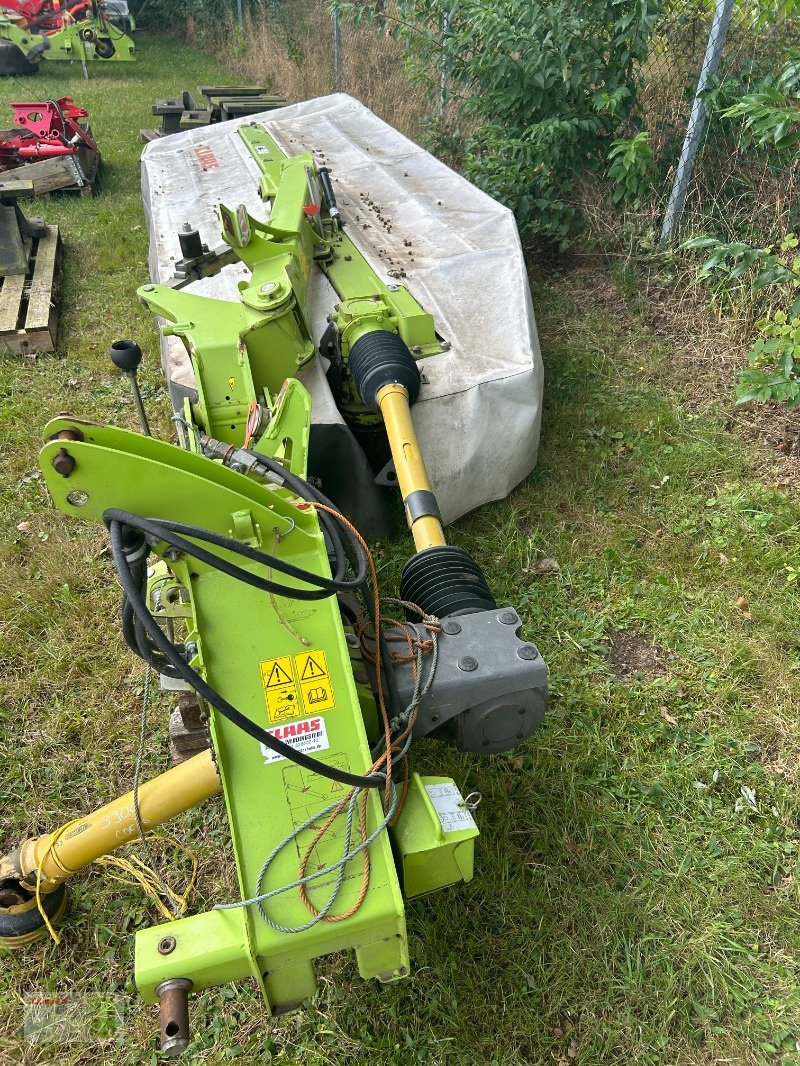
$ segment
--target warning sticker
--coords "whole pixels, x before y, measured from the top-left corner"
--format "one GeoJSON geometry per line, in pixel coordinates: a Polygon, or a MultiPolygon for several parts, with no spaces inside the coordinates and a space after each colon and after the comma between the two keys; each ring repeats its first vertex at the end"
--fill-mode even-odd
{"type": "Polygon", "coordinates": [[[294,657],[295,668],[304,701],[309,711],[322,711],[330,709],[336,705],[324,650],[320,650],[303,653],[294,657]]]}
{"type": "Polygon", "coordinates": [[[426,784],[426,790],[445,832],[456,832],[478,828],[470,810],[466,807],[460,792],[454,783],[426,784]]]}
{"type": "Polygon", "coordinates": [[[277,723],[298,717],[302,711],[294,684],[273,688],[268,688],[266,692],[268,713],[270,722],[277,723]]]}
{"type": "Polygon", "coordinates": [[[300,718],[303,714],[316,713],[331,709],[336,705],[324,650],[319,649],[294,656],[288,655],[260,662],[260,668],[265,694],[269,723],[279,724],[300,718]]]}
{"type": "Polygon", "coordinates": [[[325,654],[321,649],[317,651],[303,653],[294,657],[297,669],[298,678],[302,682],[313,681],[320,678],[329,676],[325,654]]]}
{"type": "Polygon", "coordinates": [[[294,684],[294,678],[292,672],[292,661],[291,656],[284,656],[277,659],[263,661],[260,665],[265,688],[284,686],[288,684],[294,684]]]}
{"type": "MultiPolygon", "coordinates": [[[[324,719],[320,717],[315,717],[267,729],[268,733],[299,751],[307,754],[311,754],[329,749],[327,732],[324,719]]],[[[284,755],[274,752],[262,743],[260,747],[264,758],[265,765],[284,760],[284,755]]]]}

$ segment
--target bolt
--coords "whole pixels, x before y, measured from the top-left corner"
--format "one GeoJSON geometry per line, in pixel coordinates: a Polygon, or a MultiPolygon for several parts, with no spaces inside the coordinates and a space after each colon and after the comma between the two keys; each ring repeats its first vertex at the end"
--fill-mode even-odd
{"type": "Polygon", "coordinates": [[[461,626],[455,619],[447,618],[441,623],[442,632],[448,635],[456,635],[461,632],[461,626]]]}
{"type": "Polygon", "coordinates": [[[515,625],[518,621],[518,617],[514,610],[510,609],[503,609],[498,615],[498,621],[507,625],[515,625]]]}
{"type": "Polygon", "coordinates": [[[394,292],[398,291],[401,287],[398,283],[390,283],[387,287],[390,292],[394,292]]]}
{"type": "Polygon", "coordinates": [[[526,644],[517,649],[517,654],[522,659],[532,661],[539,657],[539,651],[532,645],[526,644]]]}
{"type": "Polygon", "coordinates": [[[76,464],[74,458],[62,447],[52,460],[52,467],[61,477],[68,478],[74,470],[76,464]]]}
{"type": "Polygon", "coordinates": [[[451,347],[451,343],[447,340],[442,341],[440,347],[443,352],[449,351],[451,347]]]}
{"type": "Polygon", "coordinates": [[[151,284],[148,284],[143,286],[143,291],[147,292],[151,292],[155,290],[155,286],[151,284]]]}
{"type": "Polygon", "coordinates": [[[346,636],[346,640],[348,647],[356,649],[359,647],[359,643],[358,639],[354,633],[348,633],[346,636]]]}
{"type": "Polygon", "coordinates": [[[166,936],[161,939],[158,944],[158,952],[163,955],[167,955],[174,951],[177,944],[176,938],[172,936],[166,936]]]}
{"type": "Polygon", "coordinates": [[[465,656],[458,660],[457,665],[459,669],[465,672],[472,672],[478,668],[478,662],[473,656],[465,656]]]}
{"type": "Polygon", "coordinates": [[[63,430],[56,434],[54,439],[68,441],[84,441],[84,434],[78,428],[72,428],[70,429],[63,430]]]}
{"type": "Polygon", "coordinates": [[[192,660],[196,656],[198,652],[198,648],[196,642],[190,641],[185,644],[185,650],[187,662],[192,660]]]}
{"type": "Polygon", "coordinates": [[[260,292],[266,294],[274,292],[278,286],[276,282],[270,282],[265,284],[260,287],[260,292]]]}
{"type": "Polygon", "coordinates": [[[421,354],[422,350],[422,346],[420,345],[416,345],[411,349],[413,354],[421,354]]]}
{"type": "Polygon", "coordinates": [[[171,562],[174,562],[180,559],[182,553],[175,547],[171,547],[166,549],[164,553],[164,557],[171,562]]]}

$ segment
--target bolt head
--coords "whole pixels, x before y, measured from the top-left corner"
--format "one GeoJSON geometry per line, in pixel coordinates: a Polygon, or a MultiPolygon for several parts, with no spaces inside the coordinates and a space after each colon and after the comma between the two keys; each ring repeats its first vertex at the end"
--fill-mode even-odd
{"type": "Polygon", "coordinates": [[[517,649],[517,653],[520,658],[524,660],[535,661],[539,656],[539,651],[532,645],[526,644],[517,649]]]}
{"type": "Polygon", "coordinates": [[[76,464],[74,458],[62,447],[53,458],[52,463],[53,469],[61,476],[68,479],[74,470],[76,464]]]}
{"type": "Polygon", "coordinates": [[[450,618],[446,618],[441,623],[442,632],[448,635],[456,635],[461,632],[462,628],[460,624],[454,619],[450,618]]]}
{"type": "Polygon", "coordinates": [[[471,672],[476,670],[479,664],[475,658],[471,656],[464,656],[458,660],[457,665],[459,669],[465,672],[471,672]]]}
{"type": "Polygon", "coordinates": [[[158,952],[163,955],[167,955],[174,951],[177,944],[176,938],[172,936],[166,936],[161,939],[158,944],[158,952]]]}
{"type": "Polygon", "coordinates": [[[515,611],[511,609],[504,609],[499,612],[498,619],[502,623],[508,625],[513,625],[518,623],[519,619],[515,611]]]}

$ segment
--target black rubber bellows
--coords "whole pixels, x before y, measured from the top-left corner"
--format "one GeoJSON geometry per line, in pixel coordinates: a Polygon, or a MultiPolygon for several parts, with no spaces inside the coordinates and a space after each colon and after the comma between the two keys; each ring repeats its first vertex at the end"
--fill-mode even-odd
{"type": "Polygon", "coordinates": [[[363,336],[352,345],[349,354],[349,370],[363,403],[377,413],[379,409],[377,395],[381,388],[388,384],[398,384],[404,387],[408,393],[410,406],[417,400],[420,387],[420,373],[416,363],[406,344],[397,334],[384,330],[377,330],[363,336]]]}
{"type": "MultiPolygon", "coordinates": [[[[418,605],[427,614],[442,617],[466,614],[495,609],[496,603],[489,589],[481,569],[464,549],[451,546],[435,546],[417,553],[405,564],[400,585],[400,598],[418,605]]],[[[416,618],[416,614],[409,612],[410,617],[416,618]]]]}

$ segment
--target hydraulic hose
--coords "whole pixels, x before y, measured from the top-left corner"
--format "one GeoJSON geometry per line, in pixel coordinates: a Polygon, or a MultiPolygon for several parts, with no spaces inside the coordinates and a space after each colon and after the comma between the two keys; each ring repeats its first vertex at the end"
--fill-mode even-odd
{"type": "MultiPolygon", "coordinates": [[[[131,536],[132,531],[138,532],[143,550],[145,532],[178,548],[197,558],[203,557],[210,565],[225,564],[219,568],[232,576],[245,575],[249,584],[270,592],[273,582],[268,582],[173,534],[169,526],[185,530],[199,539],[228,541],[229,539],[177,523],[165,523],[144,519],[125,511],[110,509],[104,512],[103,519],[109,530],[111,551],[126,599],[155,647],[181,677],[223,716],[251,737],[285,758],[321,776],[354,787],[378,788],[386,784],[384,775],[360,776],[344,771],[313,758],[281,741],[259,726],[226,700],[192,668],[175,645],[167,637],[149,610],[132,570],[129,557],[136,553],[136,538],[131,536]]],[[[273,558],[236,542],[231,542],[238,553],[261,561],[273,558]]],[[[314,575],[307,575],[319,582],[336,583],[314,575]]],[[[323,595],[331,595],[335,590],[320,590],[323,595]]],[[[294,593],[315,591],[294,589],[294,593]]],[[[288,594],[288,587],[278,586],[288,594]]],[[[307,574],[297,568],[291,568],[299,573],[307,574]]],[[[304,598],[321,598],[316,595],[304,598]]]]}

